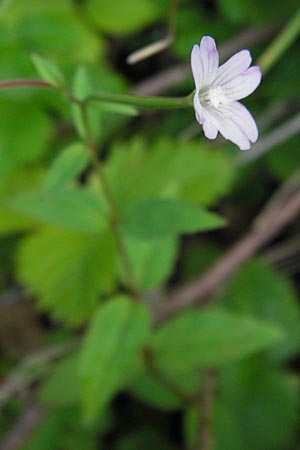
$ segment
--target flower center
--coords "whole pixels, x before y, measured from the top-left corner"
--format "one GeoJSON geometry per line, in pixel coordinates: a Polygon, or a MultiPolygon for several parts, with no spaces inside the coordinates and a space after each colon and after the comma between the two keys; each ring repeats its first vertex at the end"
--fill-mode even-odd
{"type": "Polygon", "coordinates": [[[221,86],[217,86],[215,87],[209,88],[207,89],[203,92],[199,91],[199,97],[200,103],[205,104],[208,106],[212,106],[218,109],[220,105],[228,104],[228,100],[221,86]]]}

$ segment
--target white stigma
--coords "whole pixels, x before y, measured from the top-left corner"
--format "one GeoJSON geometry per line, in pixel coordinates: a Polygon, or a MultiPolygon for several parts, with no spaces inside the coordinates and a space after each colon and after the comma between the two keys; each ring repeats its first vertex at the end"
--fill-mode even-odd
{"type": "Polygon", "coordinates": [[[210,89],[209,90],[207,94],[207,98],[213,107],[218,108],[219,108],[219,106],[223,104],[223,105],[228,103],[228,101],[221,86],[217,86],[210,89]]]}
{"type": "Polygon", "coordinates": [[[203,93],[203,91],[199,93],[199,99],[201,104],[214,107],[215,108],[219,108],[220,105],[224,105],[228,104],[228,100],[221,86],[216,86],[214,87],[206,88],[203,93]]]}

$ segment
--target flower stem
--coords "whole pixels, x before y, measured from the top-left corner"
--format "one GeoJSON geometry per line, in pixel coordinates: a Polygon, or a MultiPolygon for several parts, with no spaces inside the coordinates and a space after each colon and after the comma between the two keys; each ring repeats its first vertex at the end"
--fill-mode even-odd
{"type": "Polygon", "coordinates": [[[99,102],[107,102],[127,105],[137,107],[143,109],[154,109],[158,110],[165,109],[175,109],[186,108],[192,106],[192,97],[191,95],[184,97],[144,97],[125,94],[107,93],[97,92],[87,97],[85,100],[86,103],[101,101],[99,102]]]}
{"type": "Polygon", "coordinates": [[[86,144],[90,152],[94,168],[98,176],[103,193],[109,208],[110,215],[109,220],[112,233],[115,239],[119,254],[124,270],[128,287],[134,299],[138,300],[140,296],[134,273],[122,236],[119,229],[119,217],[114,198],[104,172],[101,162],[98,157],[97,149],[95,140],[90,129],[87,111],[87,104],[83,103],[77,102],[81,109],[83,121],[86,133],[86,144]]]}
{"type": "Polygon", "coordinates": [[[300,8],[286,26],[283,30],[273,41],[270,45],[263,53],[257,62],[260,67],[261,67],[263,74],[266,74],[279,59],[287,48],[293,43],[297,36],[300,32],[300,8]]]}

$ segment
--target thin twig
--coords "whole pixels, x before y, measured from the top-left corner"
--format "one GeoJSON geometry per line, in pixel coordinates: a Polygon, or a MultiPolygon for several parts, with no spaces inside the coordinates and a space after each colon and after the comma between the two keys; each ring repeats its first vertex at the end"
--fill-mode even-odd
{"type": "Polygon", "coordinates": [[[6,381],[0,385],[0,407],[14,395],[20,392],[29,386],[38,379],[45,375],[45,366],[49,363],[59,358],[73,350],[78,344],[78,340],[73,340],[58,346],[52,347],[48,347],[24,358],[14,371],[10,375],[6,381]]]}
{"type": "Polygon", "coordinates": [[[199,418],[198,441],[195,450],[213,450],[214,447],[213,442],[213,432],[212,428],[213,410],[215,394],[216,374],[211,372],[212,371],[208,371],[203,373],[202,378],[202,387],[200,396],[198,404],[199,414],[199,418]]]}
{"type": "Polygon", "coordinates": [[[47,409],[39,405],[35,404],[30,404],[22,413],[19,419],[12,429],[8,431],[8,432],[0,443],[0,450],[16,450],[22,447],[32,433],[42,421],[45,417],[47,413],[47,409]]]}
{"type": "Polygon", "coordinates": [[[110,227],[116,243],[121,261],[123,266],[126,278],[127,286],[131,293],[134,299],[138,299],[140,296],[139,291],[132,266],[131,262],[127,253],[127,250],[119,229],[119,216],[115,201],[103,169],[102,164],[98,157],[97,146],[90,129],[87,114],[87,105],[83,103],[78,106],[80,106],[87,136],[86,139],[86,144],[90,152],[94,168],[98,176],[107,204],[108,204],[110,217],[109,219],[110,223],[110,227]]]}
{"type": "Polygon", "coordinates": [[[267,206],[254,221],[252,227],[248,233],[231,248],[207,271],[196,280],[178,289],[158,310],[154,311],[154,323],[158,324],[162,321],[175,314],[182,309],[192,304],[203,305],[211,301],[213,295],[234,272],[238,268],[260,248],[267,243],[287,225],[300,214],[300,184],[294,194],[290,194],[290,185],[295,186],[295,177],[292,177],[292,182],[286,183],[282,189],[274,195],[280,200],[280,204],[275,205],[273,201],[269,202],[267,206]],[[282,198],[282,191],[287,192],[289,197],[282,198]]]}

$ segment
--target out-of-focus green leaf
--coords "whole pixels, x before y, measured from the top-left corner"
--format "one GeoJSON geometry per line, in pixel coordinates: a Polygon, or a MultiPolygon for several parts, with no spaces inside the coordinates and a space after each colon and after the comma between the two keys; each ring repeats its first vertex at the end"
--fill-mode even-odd
{"type": "MultiPolygon", "coordinates": [[[[284,448],[292,448],[296,438],[297,420],[299,401],[298,388],[292,378],[281,370],[265,366],[261,360],[250,358],[226,368],[221,375],[218,389],[221,404],[229,413],[234,420],[236,428],[242,442],[242,449],[273,450],[280,450],[284,448]]],[[[232,450],[225,446],[221,436],[216,435],[218,450],[232,450]]]]}
{"type": "Polygon", "coordinates": [[[105,0],[86,0],[86,10],[91,20],[104,31],[111,32],[118,34],[124,33],[133,32],[152,22],[157,16],[158,12],[154,3],[150,0],[132,0],[129,5],[126,0],[116,0],[112,3],[105,0]]]}
{"type": "Polygon", "coordinates": [[[218,0],[218,5],[223,16],[227,21],[238,24],[242,23],[247,24],[258,24],[267,23],[289,17],[289,15],[293,14],[295,6],[293,0],[289,0],[285,3],[279,0],[274,0],[273,4],[273,8],[270,8],[268,3],[257,0],[218,0]]]}
{"type": "Polygon", "coordinates": [[[81,417],[79,409],[73,407],[61,408],[52,411],[38,427],[31,438],[29,439],[28,443],[22,446],[22,450],[52,450],[62,448],[65,450],[99,450],[99,447],[97,443],[97,431],[95,429],[87,428],[82,425],[81,417]]]}
{"type": "Polygon", "coordinates": [[[73,230],[91,233],[96,233],[101,231],[105,228],[106,220],[105,207],[98,194],[92,191],[84,189],[61,187],[55,190],[33,191],[24,193],[11,200],[9,204],[14,210],[28,215],[44,223],[61,227],[73,230]]]}
{"type": "MultiPolygon", "coordinates": [[[[158,409],[169,410],[179,409],[183,406],[183,402],[181,398],[175,394],[172,390],[168,390],[167,387],[162,385],[149,374],[146,373],[134,381],[130,389],[130,390],[137,398],[150,405],[158,409]]],[[[169,373],[165,375],[162,371],[162,375],[165,380],[169,381],[171,385],[177,387],[188,396],[193,396],[199,388],[200,384],[200,377],[198,373],[178,374],[169,373]]]]}
{"type": "Polygon", "coordinates": [[[176,447],[168,440],[164,434],[160,433],[154,429],[148,428],[135,431],[119,439],[116,446],[116,450],[140,450],[144,448],[148,450],[175,450],[176,447]]]}
{"type": "MultiPolygon", "coordinates": [[[[80,66],[76,71],[74,75],[73,82],[73,92],[74,96],[80,100],[84,100],[88,95],[92,93],[93,89],[93,84],[88,71],[86,67],[80,66]]],[[[101,115],[97,109],[93,106],[89,106],[87,109],[87,113],[88,121],[91,131],[95,137],[99,136],[100,125],[101,115]]],[[[72,104],[72,114],[74,123],[77,130],[79,134],[83,139],[87,138],[86,134],[86,130],[82,115],[82,111],[79,105],[75,104],[72,104]]]]}
{"type": "Polygon", "coordinates": [[[39,400],[46,405],[57,407],[58,406],[64,406],[72,404],[79,403],[80,399],[79,365],[78,353],[74,354],[74,355],[67,357],[60,362],[58,364],[53,370],[50,375],[42,385],[39,391],[39,400]]]}
{"type": "Polygon", "coordinates": [[[225,222],[223,218],[202,208],[194,206],[183,201],[172,199],[155,199],[155,198],[140,202],[129,208],[124,217],[122,227],[124,234],[139,239],[154,239],[172,237],[185,233],[187,234],[199,231],[209,230],[224,226],[225,222]]]}
{"type": "Polygon", "coordinates": [[[291,176],[297,169],[300,171],[299,139],[298,135],[294,136],[287,141],[280,145],[275,147],[266,155],[265,160],[271,173],[275,177],[280,180],[284,180],[291,176]],[[286,156],[288,151],[288,157],[286,156]]]}
{"type": "Polygon", "coordinates": [[[57,63],[67,64],[71,62],[80,62],[95,61],[104,54],[104,42],[100,35],[98,37],[92,28],[86,26],[79,15],[76,14],[75,5],[68,0],[64,0],[49,2],[41,2],[38,0],[21,0],[8,2],[7,6],[1,13],[0,21],[6,26],[7,33],[17,32],[19,44],[27,54],[31,52],[42,53],[57,63]]]}
{"type": "MultiPolygon", "coordinates": [[[[124,240],[126,248],[137,283],[141,291],[146,291],[159,286],[171,275],[177,255],[178,245],[178,240],[175,238],[152,239],[151,242],[126,237],[124,240]]],[[[121,278],[125,278],[123,267],[120,265],[121,278]]]]}
{"type": "Polygon", "coordinates": [[[183,312],[163,325],[155,334],[153,342],[153,349],[157,366],[167,371],[184,372],[198,368],[212,368],[219,367],[232,360],[241,358],[252,353],[260,351],[280,342],[283,338],[284,334],[280,328],[270,323],[256,320],[248,317],[229,313],[221,309],[214,308],[206,311],[188,310],[183,312]]]}
{"type": "Polygon", "coordinates": [[[84,413],[86,420],[91,421],[99,411],[103,410],[112,397],[130,381],[141,369],[141,351],[149,337],[150,327],[149,312],[145,306],[137,303],[125,296],[119,296],[110,300],[105,304],[100,306],[94,315],[89,329],[84,339],[80,361],[80,372],[82,388],[84,413]]]}
{"type": "Polygon", "coordinates": [[[26,166],[40,159],[48,150],[47,141],[51,134],[53,127],[50,120],[41,108],[32,101],[22,99],[17,101],[12,98],[1,98],[0,103],[0,174],[1,178],[14,171],[17,168],[20,172],[20,165],[26,166]]]}
{"type": "MultiPolygon", "coordinates": [[[[214,438],[214,450],[244,450],[242,441],[235,419],[232,414],[225,405],[221,404],[216,397],[213,408],[213,413],[211,431],[214,438]]],[[[199,440],[199,421],[201,421],[199,408],[191,407],[186,410],[184,417],[183,428],[185,440],[185,444],[187,448],[193,448],[199,440]]]]}
{"type": "Polygon", "coordinates": [[[65,80],[63,75],[55,64],[37,54],[33,54],[31,58],[36,69],[38,73],[43,80],[60,89],[63,89],[65,86],[65,80]]]}
{"type": "Polygon", "coordinates": [[[37,223],[32,218],[12,210],[7,205],[10,197],[30,188],[37,188],[41,183],[44,175],[43,170],[37,168],[33,168],[31,169],[23,169],[22,172],[18,171],[14,171],[10,176],[1,178],[0,187],[0,234],[6,234],[20,232],[31,228],[37,223]]]}
{"type": "Polygon", "coordinates": [[[66,186],[69,182],[73,181],[75,177],[79,175],[89,162],[90,158],[89,153],[87,149],[83,144],[79,143],[73,143],[60,152],[53,162],[46,175],[44,186],[46,190],[55,189],[66,186]]]}
{"type": "Polygon", "coordinates": [[[221,302],[236,312],[259,319],[266,320],[279,326],[285,331],[285,339],[269,350],[271,356],[277,359],[283,358],[289,356],[300,349],[300,311],[298,303],[298,299],[289,282],[271,268],[258,261],[251,261],[235,276],[221,302]]]}
{"type": "Polygon", "coordinates": [[[108,176],[115,194],[115,198],[119,209],[124,210],[139,200],[161,196],[175,197],[198,204],[210,204],[228,190],[233,176],[233,167],[228,157],[223,153],[209,151],[195,143],[180,143],[165,139],[160,140],[148,148],[142,139],[137,139],[127,144],[118,144],[114,149],[107,165],[108,176]]]}
{"type": "Polygon", "coordinates": [[[96,307],[99,296],[111,292],[115,285],[116,271],[116,251],[113,237],[107,232],[97,235],[93,235],[56,229],[43,229],[33,235],[24,239],[20,246],[17,261],[17,279],[24,284],[28,291],[37,296],[41,307],[49,312],[56,318],[62,320],[71,325],[78,325],[88,319],[96,307]]]}

